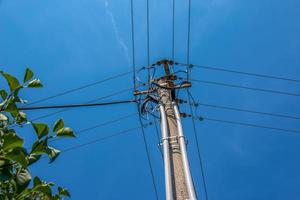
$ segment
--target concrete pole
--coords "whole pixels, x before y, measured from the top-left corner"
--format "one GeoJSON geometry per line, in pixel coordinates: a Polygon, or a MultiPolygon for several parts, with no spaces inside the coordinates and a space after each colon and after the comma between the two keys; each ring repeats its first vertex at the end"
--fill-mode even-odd
{"type": "Polygon", "coordinates": [[[168,138],[169,138],[169,134],[168,127],[164,106],[160,104],[160,109],[161,123],[162,141],[164,164],[165,180],[166,200],[174,200],[173,191],[172,177],[172,173],[170,159],[170,150],[168,138]]]}
{"type": "Polygon", "coordinates": [[[176,121],[177,119],[177,124],[179,135],[179,140],[182,156],[184,172],[185,172],[185,179],[187,184],[188,192],[190,199],[191,200],[197,200],[196,193],[194,187],[193,181],[190,169],[189,164],[186,147],[186,142],[183,131],[180,117],[180,113],[178,107],[175,102],[173,104],[175,113],[176,121]]]}
{"type": "Polygon", "coordinates": [[[161,87],[158,88],[158,94],[160,97],[161,102],[160,102],[163,106],[166,114],[167,122],[169,130],[169,136],[168,140],[170,148],[171,173],[172,177],[172,182],[174,190],[174,199],[179,200],[185,200],[189,199],[188,191],[185,177],[185,173],[183,164],[182,155],[179,142],[179,136],[176,117],[175,114],[172,102],[172,93],[170,89],[166,89],[169,87],[172,87],[173,82],[165,78],[161,78],[158,83],[161,87]]]}

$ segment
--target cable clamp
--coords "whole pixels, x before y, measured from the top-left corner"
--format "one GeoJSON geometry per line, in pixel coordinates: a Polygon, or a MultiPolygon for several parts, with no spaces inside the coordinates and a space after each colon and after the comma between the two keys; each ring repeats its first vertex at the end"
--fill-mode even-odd
{"type": "Polygon", "coordinates": [[[192,115],[184,113],[180,113],[180,117],[184,118],[191,117],[192,117],[192,115]]]}

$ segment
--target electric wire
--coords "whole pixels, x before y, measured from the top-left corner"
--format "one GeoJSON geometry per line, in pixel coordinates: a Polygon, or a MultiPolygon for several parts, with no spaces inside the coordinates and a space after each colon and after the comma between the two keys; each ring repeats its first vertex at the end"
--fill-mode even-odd
{"type": "Polygon", "coordinates": [[[196,119],[201,120],[199,121],[205,120],[217,122],[232,124],[244,126],[259,128],[265,129],[274,130],[282,132],[293,133],[300,133],[300,130],[295,130],[280,128],[268,126],[261,125],[249,123],[234,121],[220,119],[216,118],[205,117],[200,116],[202,117],[196,117],[196,119]]]}
{"type": "Polygon", "coordinates": [[[205,199],[208,200],[208,196],[207,187],[206,179],[204,171],[203,161],[202,156],[200,149],[199,140],[196,127],[195,119],[194,115],[194,111],[192,107],[191,100],[191,96],[192,96],[189,90],[187,90],[187,93],[189,105],[192,121],[193,131],[195,139],[197,151],[198,158],[200,166],[201,175],[203,183],[204,192],[205,196],[205,199]]]}
{"type": "MultiPolygon", "coordinates": [[[[95,143],[109,139],[126,134],[127,133],[134,132],[132,131],[137,130],[141,128],[142,127],[138,126],[136,127],[130,128],[125,130],[114,133],[110,135],[95,139],[85,143],[73,146],[69,148],[67,148],[61,151],[61,153],[64,153],[81,148],[95,143]]],[[[149,126],[153,124],[151,123],[150,123],[144,126],[149,126]]]]}
{"type": "MultiPolygon", "coordinates": [[[[91,103],[101,100],[111,97],[118,95],[125,92],[129,91],[133,89],[132,87],[125,89],[117,91],[118,92],[114,92],[105,96],[100,97],[86,102],[87,103],[91,103]]],[[[60,113],[66,112],[72,109],[73,108],[67,108],[57,111],[44,115],[31,119],[30,121],[34,121],[46,118],[60,113]]]]}
{"type": "Polygon", "coordinates": [[[68,90],[61,92],[57,94],[40,99],[27,104],[27,106],[32,105],[46,101],[57,97],[64,96],[64,95],[72,93],[78,91],[82,90],[89,87],[103,83],[108,81],[122,77],[126,75],[131,74],[132,71],[130,69],[130,71],[122,73],[109,77],[105,79],[99,80],[95,82],[91,83],[78,87],[68,90]]]}
{"type": "MultiPolygon", "coordinates": [[[[150,11],[149,0],[147,0],[147,64],[150,66],[150,27],[149,19],[150,11]]],[[[156,199],[158,200],[158,193],[157,188],[154,177],[154,173],[152,167],[152,165],[150,161],[150,155],[146,138],[146,137],[142,126],[142,130],[144,142],[146,148],[148,160],[149,165],[151,169],[151,175],[153,179],[154,187],[156,195],[156,199]]],[[[148,66],[148,83],[150,83],[150,79],[154,77],[156,70],[156,68],[154,68],[152,77],[151,78],[151,76],[150,67],[149,68],[148,66]]],[[[155,117],[153,116],[152,115],[154,123],[158,142],[159,142],[159,134],[155,117]]],[[[141,124],[143,124],[141,116],[141,114],[139,111],[139,120],[141,124]]],[[[136,104],[138,105],[138,110],[140,104],[136,104]]],[[[151,88],[151,85],[150,86],[151,88]]]]}
{"type": "Polygon", "coordinates": [[[300,80],[296,79],[292,79],[292,78],[276,76],[263,74],[249,72],[243,71],[241,71],[229,69],[218,67],[214,67],[210,66],[200,65],[189,64],[177,63],[180,65],[192,67],[200,68],[208,70],[220,71],[225,72],[238,74],[252,76],[263,78],[273,79],[286,81],[300,83],[300,80]]]}
{"type": "MultiPolygon", "coordinates": [[[[122,117],[104,122],[101,123],[87,128],[82,129],[78,131],[75,131],[76,137],[81,134],[85,132],[97,129],[101,127],[105,126],[121,121],[132,117],[136,115],[136,113],[133,113],[122,117]]],[[[50,142],[56,141],[64,138],[60,138],[56,137],[52,139],[51,138],[50,142]]]]}
{"type": "MultiPolygon", "coordinates": [[[[73,146],[69,148],[63,149],[65,150],[60,151],[60,154],[64,153],[81,148],[85,146],[86,146],[102,141],[110,139],[118,136],[125,135],[125,134],[141,128],[141,126],[137,126],[137,127],[130,128],[125,130],[114,133],[110,135],[95,139],[85,143],[73,146]]],[[[14,163],[10,163],[2,166],[12,166],[19,163],[15,162],[12,162],[14,163]]],[[[152,122],[149,123],[143,126],[147,127],[152,125],[152,122]]],[[[48,156],[43,156],[39,159],[46,159],[47,157],[48,156]]],[[[84,130],[83,128],[83,130],[82,133],[84,130]]],[[[58,140],[57,138],[56,140],[58,140]]],[[[52,141],[54,141],[53,139],[52,141]]]]}
{"type": "Polygon", "coordinates": [[[150,170],[150,172],[152,180],[153,185],[155,192],[156,199],[158,200],[158,193],[155,179],[154,174],[154,172],[150,158],[150,153],[148,145],[146,136],[145,134],[144,125],[142,121],[140,110],[139,111],[139,119],[140,125],[141,123],[140,129],[142,133],[143,143],[144,141],[144,147],[147,155],[147,159],[150,170]]]}
{"type": "MultiPolygon", "coordinates": [[[[188,103],[192,117],[193,132],[194,134],[196,145],[198,158],[201,172],[201,176],[203,184],[205,199],[208,200],[208,193],[207,188],[206,179],[204,171],[203,161],[202,156],[200,149],[199,140],[197,132],[195,120],[194,116],[196,111],[194,110],[193,109],[191,103],[193,99],[194,102],[194,99],[190,92],[189,88],[187,88],[188,103]]],[[[191,27],[191,0],[189,0],[188,3],[188,22],[187,49],[187,58],[186,58],[188,65],[190,62],[190,47],[191,27]]],[[[189,75],[191,71],[191,68],[188,68],[187,73],[187,81],[189,81],[189,75]]]]}
{"type": "Polygon", "coordinates": [[[288,78],[284,77],[274,76],[262,74],[253,73],[240,71],[235,70],[231,70],[223,68],[211,67],[200,65],[192,65],[198,68],[206,69],[211,70],[227,72],[238,74],[246,75],[250,76],[254,76],[264,78],[274,79],[286,81],[295,82],[300,83],[300,80],[288,78]]]}
{"type": "MultiPolygon", "coordinates": [[[[175,58],[175,0],[171,1],[173,2],[172,5],[172,60],[176,59],[175,58]]],[[[172,69],[174,72],[174,62],[172,65],[172,69]]]]}
{"type": "Polygon", "coordinates": [[[20,108],[20,110],[34,110],[49,109],[53,109],[70,108],[88,107],[103,106],[110,105],[121,104],[130,103],[134,103],[137,101],[135,100],[123,100],[125,101],[121,101],[105,102],[100,103],[82,104],[75,104],[63,105],[45,106],[26,107],[20,108]]]}
{"type": "Polygon", "coordinates": [[[134,15],[133,4],[133,0],[131,0],[131,7],[130,5],[131,13],[131,32],[132,48],[132,54],[133,60],[132,58],[133,66],[132,64],[133,72],[133,78],[134,86],[134,90],[136,90],[136,72],[135,55],[135,42],[134,37],[135,39],[134,32],[134,15]]]}
{"type": "MultiPolygon", "coordinates": [[[[147,63],[149,67],[150,65],[150,31],[149,16],[149,0],[147,0],[147,12],[146,10],[147,18],[146,16],[147,24],[147,63]]],[[[151,78],[150,75],[150,68],[148,68],[148,81],[149,83],[151,78]]]]}
{"type": "MultiPolygon", "coordinates": [[[[148,163],[150,171],[151,179],[152,179],[152,183],[155,194],[156,199],[158,200],[158,193],[156,184],[153,170],[151,161],[150,159],[150,155],[148,146],[145,134],[144,127],[141,116],[140,108],[139,107],[140,103],[138,100],[136,95],[134,95],[135,100],[138,111],[138,117],[140,125],[139,129],[141,129],[144,146],[146,153],[148,163]]],[[[133,4],[133,0],[131,0],[131,28],[132,34],[131,32],[132,38],[132,65],[133,71],[135,68],[135,56],[134,37],[134,29],[133,4]]],[[[150,70],[149,66],[150,62],[149,53],[149,1],[147,0],[147,46],[148,74],[148,84],[150,81],[150,70]]],[[[134,72],[133,78],[134,90],[136,91],[137,86],[136,82],[136,78],[135,71],[134,72]]]]}
{"type": "Polygon", "coordinates": [[[250,90],[263,92],[277,94],[291,96],[295,96],[299,97],[300,95],[300,94],[287,92],[283,91],[273,90],[257,88],[245,86],[239,85],[231,84],[220,82],[212,81],[202,80],[194,79],[190,79],[190,80],[195,82],[208,84],[212,85],[216,85],[220,86],[236,88],[250,90]]]}
{"type": "Polygon", "coordinates": [[[187,62],[189,66],[190,60],[190,45],[191,29],[191,0],[189,0],[188,3],[188,31],[187,35],[188,33],[187,40],[187,62]]]}
{"type": "Polygon", "coordinates": [[[300,120],[300,117],[288,115],[280,114],[265,112],[254,110],[240,108],[229,106],[218,105],[214,104],[200,103],[195,103],[196,105],[208,107],[220,109],[232,110],[235,111],[251,113],[256,114],[265,115],[269,116],[285,118],[292,119],[300,120]]]}

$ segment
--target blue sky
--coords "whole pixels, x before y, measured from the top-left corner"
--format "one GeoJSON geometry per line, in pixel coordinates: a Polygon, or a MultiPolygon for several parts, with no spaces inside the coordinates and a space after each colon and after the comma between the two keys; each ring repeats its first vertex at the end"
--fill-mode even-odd
{"type": "MultiPolygon", "coordinates": [[[[74,0],[44,0],[40,1],[0,0],[0,68],[21,78],[26,66],[30,66],[46,87],[38,90],[31,90],[23,94],[28,100],[32,101],[123,72],[130,70],[132,66],[131,39],[130,0],[90,0],[86,1],[74,0]]],[[[194,64],[224,67],[230,69],[287,77],[297,79],[300,72],[300,23],[300,2],[296,0],[256,0],[248,1],[226,0],[192,0],[191,19],[191,49],[190,61],[194,64]]],[[[197,129],[203,161],[209,200],[283,200],[296,200],[300,194],[300,163],[299,156],[300,135],[262,129],[237,126],[207,121],[197,122],[197,129]]],[[[151,200],[155,198],[143,143],[141,131],[133,132],[62,154],[51,166],[46,160],[31,168],[34,174],[68,188],[72,194],[72,199],[147,199],[151,200]]],[[[199,102],[253,109],[262,111],[300,116],[299,97],[279,95],[194,83],[192,91],[194,98],[199,102]]],[[[163,58],[171,58],[172,26],[172,0],[150,0],[150,57],[151,63],[163,58]]],[[[106,107],[74,109],[42,120],[44,122],[52,123],[61,116],[75,131],[136,112],[136,106],[132,104],[106,107]]],[[[217,81],[254,87],[300,93],[300,85],[296,83],[251,77],[198,69],[194,68],[191,76],[196,79],[217,81]]],[[[237,112],[200,107],[197,112],[202,116],[298,130],[300,126],[298,120],[284,119],[237,112]]],[[[132,74],[109,82],[42,103],[48,105],[85,102],[132,86],[132,74]]],[[[126,129],[138,126],[138,120],[136,116],[120,122],[81,134],[75,140],[55,141],[54,146],[62,149],[84,143],[126,129]]],[[[175,60],[186,63],[188,0],[177,0],[176,4],[175,27],[175,60]]],[[[146,38],[146,1],[134,0],[136,59],[137,66],[147,65],[146,38]]],[[[160,199],[164,199],[164,189],[163,166],[154,127],[148,127],[146,131],[154,173],[160,199]]],[[[197,192],[200,200],[204,198],[203,186],[193,133],[190,119],[183,119],[183,124],[188,140],[189,158],[197,192]]],[[[126,92],[102,101],[132,99],[132,92],[126,92]]],[[[31,127],[20,130],[22,135],[31,141],[34,136],[31,127]]],[[[29,118],[34,118],[53,111],[28,111],[29,118]]],[[[184,104],[181,109],[188,112],[188,108],[184,104]]],[[[187,98],[183,92],[181,98],[187,98]]],[[[1,87],[5,83],[1,80],[1,87]]]]}

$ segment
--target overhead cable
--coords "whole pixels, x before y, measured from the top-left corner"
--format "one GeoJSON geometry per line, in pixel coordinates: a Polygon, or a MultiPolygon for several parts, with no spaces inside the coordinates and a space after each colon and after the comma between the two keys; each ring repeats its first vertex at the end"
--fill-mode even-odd
{"type": "MultiPolygon", "coordinates": [[[[186,64],[181,63],[177,63],[177,64],[185,66],[194,67],[209,70],[219,71],[231,73],[240,74],[245,75],[258,77],[262,78],[266,78],[280,80],[293,82],[300,83],[300,80],[298,79],[292,79],[292,78],[276,76],[263,74],[249,72],[243,71],[234,70],[220,67],[215,67],[202,65],[186,64]]],[[[176,65],[176,62],[175,63],[176,65]]]]}
{"type": "Polygon", "coordinates": [[[293,119],[300,120],[300,117],[288,115],[272,113],[264,112],[255,110],[239,108],[230,106],[226,106],[213,104],[201,103],[196,103],[196,105],[198,105],[202,106],[215,108],[219,109],[234,110],[232,111],[246,112],[256,114],[272,116],[277,117],[293,119]]]}
{"type": "MultiPolygon", "coordinates": [[[[62,150],[61,154],[62,153],[64,153],[81,148],[87,146],[91,145],[95,143],[97,143],[104,140],[110,139],[115,137],[120,136],[133,131],[136,130],[140,129],[141,127],[139,126],[137,127],[136,127],[124,130],[125,131],[122,131],[106,136],[93,140],[90,141],[82,144],[76,145],[66,149],[62,150]]],[[[152,124],[147,124],[150,125],[152,124]]]]}
{"type": "Polygon", "coordinates": [[[119,78],[126,75],[131,74],[132,71],[128,71],[128,72],[121,73],[107,78],[105,79],[99,80],[95,82],[91,83],[78,87],[68,90],[61,92],[55,95],[49,96],[45,98],[40,99],[27,104],[28,105],[26,106],[31,105],[46,101],[54,98],[75,92],[89,87],[103,83],[111,80],[119,78]]]}
{"type": "MultiPolygon", "coordinates": [[[[94,99],[86,102],[87,103],[91,103],[96,102],[100,100],[101,100],[114,96],[118,95],[125,92],[129,91],[133,89],[132,87],[129,88],[120,90],[116,92],[114,92],[110,94],[94,99]]],[[[40,116],[36,118],[34,118],[31,120],[29,121],[34,121],[49,117],[55,115],[59,113],[62,113],[70,110],[73,108],[67,108],[57,111],[44,115],[40,116]]]]}
{"type": "Polygon", "coordinates": [[[89,103],[83,104],[76,104],[62,105],[48,106],[44,106],[26,107],[20,108],[20,110],[34,110],[49,109],[53,109],[70,108],[87,107],[103,106],[110,105],[121,104],[130,103],[134,103],[137,101],[135,100],[125,100],[123,101],[117,101],[107,102],[97,103],[93,103],[87,104],[89,103]]]}
{"type": "MultiPolygon", "coordinates": [[[[78,136],[78,135],[83,133],[86,132],[97,129],[98,128],[108,125],[121,121],[127,119],[136,115],[136,113],[133,113],[122,117],[104,122],[101,123],[87,128],[82,129],[78,131],[75,131],[76,136],[78,136]]],[[[62,139],[63,138],[56,138],[58,137],[51,139],[51,142],[54,141],[62,139]]]]}
{"type": "Polygon", "coordinates": [[[231,84],[220,82],[212,81],[202,80],[194,79],[190,79],[190,80],[195,82],[208,84],[212,85],[216,85],[220,86],[236,88],[243,89],[251,90],[256,91],[271,93],[276,94],[292,96],[296,96],[299,97],[300,95],[300,94],[296,93],[292,93],[283,91],[272,90],[266,89],[257,88],[245,86],[233,84],[231,84]]]}
{"type": "Polygon", "coordinates": [[[134,27],[134,13],[133,4],[133,0],[129,1],[131,2],[131,7],[130,5],[131,13],[131,32],[132,48],[132,59],[133,57],[132,61],[133,75],[134,86],[134,90],[136,90],[136,72],[135,55],[135,44],[134,27]]]}
{"type": "MultiPolygon", "coordinates": [[[[147,5],[146,16],[147,14],[146,18],[147,22],[146,21],[147,27],[147,63],[149,67],[150,65],[150,31],[149,16],[150,15],[149,0],[146,1],[147,5]]],[[[149,83],[151,78],[150,75],[150,68],[148,68],[148,72],[147,77],[148,77],[148,81],[149,83]]]]}
{"type": "Polygon", "coordinates": [[[200,166],[201,171],[201,175],[203,183],[205,198],[207,200],[208,200],[208,196],[207,187],[206,179],[204,171],[203,161],[202,156],[200,149],[199,140],[196,127],[195,118],[195,111],[192,107],[192,103],[191,105],[192,99],[193,99],[191,94],[189,90],[190,89],[187,89],[188,99],[189,106],[192,118],[193,131],[196,143],[197,153],[200,166]]]}
{"type": "Polygon", "coordinates": [[[232,121],[220,119],[207,117],[201,117],[203,116],[196,118],[200,120],[200,121],[205,120],[217,122],[232,124],[244,126],[259,128],[265,129],[274,130],[282,132],[293,133],[300,133],[300,130],[296,130],[286,129],[274,127],[261,125],[248,123],[235,121],[232,121]]]}
{"type": "MultiPolygon", "coordinates": [[[[155,193],[156,200],[158,200],[158,195],[157,188],[154,176],[154,174],[151,161],[150,159],[150,155],[146,138],[144,128],[144,126],[142,122],[141,115],[139,107],[139,101],[137,101],[137,96],[135,95],[134,97],[137,104],[139,122],[141,126],[140,127],[142,134],[144,146],[146,153],[149,168],[151,176],[153,188],[155,193]]],[[[136,69],[135,56],[135,52],[134,33],[134,21],[133,4],[133,0],[131,0],[131,22],[132,50],[132,59],[133,77],[134,90],[136,91],[137,87],[136,79],[136,74],[135,67],[136,69]]],[[[148,75],[147,73],[148,79],[148,84],[150,80],[150,73],[149,62],[150,64],[149,51],[149,1],[147,0],[147,57],[148,65],[147,69],[148,75]]]]}
{"type": "MultiPolygon", "coordinates": [[[[131,128],[121,131],[111,134],[107,136],[101,137],[82,144],[76,145],[69,148],[67,148],[61,151],[61,153],[64,153],[81,148],[96,143],[119,136],[124,135],[128,133],[132,132],[141,128],[140,126],[131,128]]],[[[147,127],[152,125],[152,122],[149,123],[143,126],[147,127]]],[[[47,157],[42,157],[45,158],[47,157]]]]}
{"type": "MultiPolygon", "coordinates": [[[[173,0],[172,3],[172,60],[176,59],[175,58],[175,0],[173,0]]],[[[174,72],[174,63],[172,63],[172,69],[174,72]]]]}
{"type": "Polygon", "coordinates": [[[190,45],[191,29],[191,0],[189,0],[188,3],[188,24],[187,22],[188,26],[188,30],[187,43],[187,63],[189,66],[190,62],[190,45]]]}
{"type": "MultiPolygon", "coordinates": [[[[141,128],[140,126],[136,127],[135,127],[121,131],[114,133],[110,135],[98,138],[85,143],[73,146],[69,148],[67,148],[61,151],[60,153],[64,153],[78,149],[96,143],[113,138],[119,136],[124,135],[128,133],[132,132],[141,128]]],[[[150,126],[154,123],[151,122],[150,123],[143,125],[146,127],[150,126]]],[[[45,159],[48,157],[46,156],[42,156],[41,159],[45,159]]],[[[12,163],[8,165],[14,165],[18,163],[16,162],[12,163]]]]}

